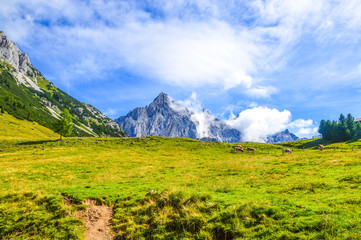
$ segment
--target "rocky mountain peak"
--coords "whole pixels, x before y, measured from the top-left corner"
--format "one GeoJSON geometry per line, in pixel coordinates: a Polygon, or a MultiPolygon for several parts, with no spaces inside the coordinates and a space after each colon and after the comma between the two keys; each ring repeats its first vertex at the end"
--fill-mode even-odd
{"type": "Polygon", "coordinates": [[[299,138],[288,130],[288,129],[285,130],[272,135],[267,138],[267,143],[278,143],[285,142],[296,141],[300,139],[301,138],[299,138]]]}
{"type": "Polygon", "coordinates": [[[9,39],[3,31],[0,31],[0,47],[10,47],[8,48],[16,47],[16,44],[9,39]]]}
{"type": "Polygon", "coordinates": [[[9,39],[3,31],[0,31],[0,60],[2,59],[4,60],[14,67],[18,72],[26,75],[31,77],[35,77],[41,75],[39,71],[35,70],[35,69],[31,64],[29,59],[26,53],[22,53],[18,47],[14,42],[9,39]]]}
{"type": "Polygon", "coordinates": [[[170,97],[166,94],[162,92],[154,99],[154,101],[150,104],[154,106],[156,105],[157,106],[169,106],[169,105],[171,101],[170,97]]]}
{"type": "MultiPolygon", "coordinates": [[[[242,132],[238,129],[234,128],[226,123],[227,121],[217,119],[209,110],[205,109],[196,113],[194,110],[175,101],[162,91],[149,106],[137,108],[129,112],[126,116],[122,116],[115,120],[127,132],[129,136],[135,137],[146,136],[160,136],[181,137],[194,138],[208,141],[213,140],[227,142],[242,142],[242,132]]],[[[268,142],[278,142],[293,141],[298,138],[287,130],[268,137],[268,142]]]]}
{"type": "Polygon", "coordinates": [[[161,92],[150,105],[142,108],[136,108],[125,116],[120,117],[115,120],[130,136],[162,136],[181,137],[196,138],[201,139],[205,137],[215,139],[219,141],[226,141],[233,142],[240,141],[241,137],[241,133],[237,130],[231,129],[225,124],[216,119],[208,110],[204,110],[201,114],[197,114],[181,104],[174,101],[166,94],[161,92]]]}

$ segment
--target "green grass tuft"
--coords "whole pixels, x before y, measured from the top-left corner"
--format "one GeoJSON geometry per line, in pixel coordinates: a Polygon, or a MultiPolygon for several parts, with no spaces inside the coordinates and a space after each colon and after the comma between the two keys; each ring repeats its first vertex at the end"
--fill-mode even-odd
{"type": "Polygon", "coordinates": [[[0,235],[1,239],[82,239],[84,228],[82,222],[73,216],[70,208],[63,203],[63,199],[58,196],[52,195],[37,195],[33,193],[26,193],[22,194],[8,194],[0,197],[0,235]]]}

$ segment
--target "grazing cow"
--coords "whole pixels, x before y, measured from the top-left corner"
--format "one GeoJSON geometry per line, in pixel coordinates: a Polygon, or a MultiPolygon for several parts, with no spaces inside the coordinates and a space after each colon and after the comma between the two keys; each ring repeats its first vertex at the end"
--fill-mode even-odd
{"type": "Polygon", "coordinates": [[[250,151],[255,152],[256,151],[255,148],[251,147],[248,147],[247,149],[248,153],[250,151]]]}
{"type": "Polygon", "coordinates": [[[319,143],[319,147],[318,147],[320,151],[324,150],[324,145],[320,144],[319,143]]]}
{"type": "Polygon", "coordinates": [[[234,147],[234,152],[240,152],[238,151],[244,152],[244,150],[242,146],[241,145],[237,145],[235,146],[234,147]]]}
{"type": "Polygon", "coordinates": [[[292,150],[290,149],[284,149],[282,150],[283,154],[287,153],[292,154],[292,150]]]}

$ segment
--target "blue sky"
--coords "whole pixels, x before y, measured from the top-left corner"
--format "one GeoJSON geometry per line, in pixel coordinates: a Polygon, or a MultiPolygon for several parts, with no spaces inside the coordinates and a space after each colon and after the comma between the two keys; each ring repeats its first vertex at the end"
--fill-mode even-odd
{"type": "Polygon", "coordinates": [[[284,0],[224,1],[195,0],[159,1],[125,1],[99,0],[95,1],[61,0],[54,1],[38,0],[0,0],[0,27],[29,57],[34,66],[41,71],[46,78],[79,100],[92,104],[113,119],[126,114],[134,108],[147,105],[161,92],[167,93],[174,99],[188,104],[196,110],[206,108],[219,118],[228,120],[232,125],[250,133],[249,140],[257,140],[263,134],[268,134],[288,128],[301,137],[314,136],[320,119],[337,119],[341,112],[361,118],[361,3],[357,0],[330,1],[324,0],[315,1],[311,0],[295,1],[284,0]],[[257,137],[250,134],[258,132],[257,137]]]}

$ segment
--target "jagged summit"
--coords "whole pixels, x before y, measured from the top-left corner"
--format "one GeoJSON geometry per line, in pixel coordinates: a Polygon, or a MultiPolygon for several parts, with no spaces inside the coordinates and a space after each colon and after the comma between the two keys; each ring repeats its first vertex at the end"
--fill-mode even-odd
{"type": "Polygon", "coordinates": [[[9,39],[3,31],[0,31],[0,60],[4,60],[15,68],[19,73],[24,74],[28,76],[32,76],[36,77],[42,74],[34,68],[31,64],[29,58],[26,53],[22,53],[18,47],[14,42],[9,39]]]}
{"type": "Polygon", "coordinates": [[[154,101],[148,106],[155,108],[155,107],[159,108],[160,107],[164,107],[169,108],[172,100],[170,98],[168,95],[162,92],[154,99],[154,101]]]}
{"type": "Polygon", "coordinates": [[[154,102],[165,102],[170,101],[170,98],[166,93],[162,92],[154,99],[153,103],[154,102]]]}

